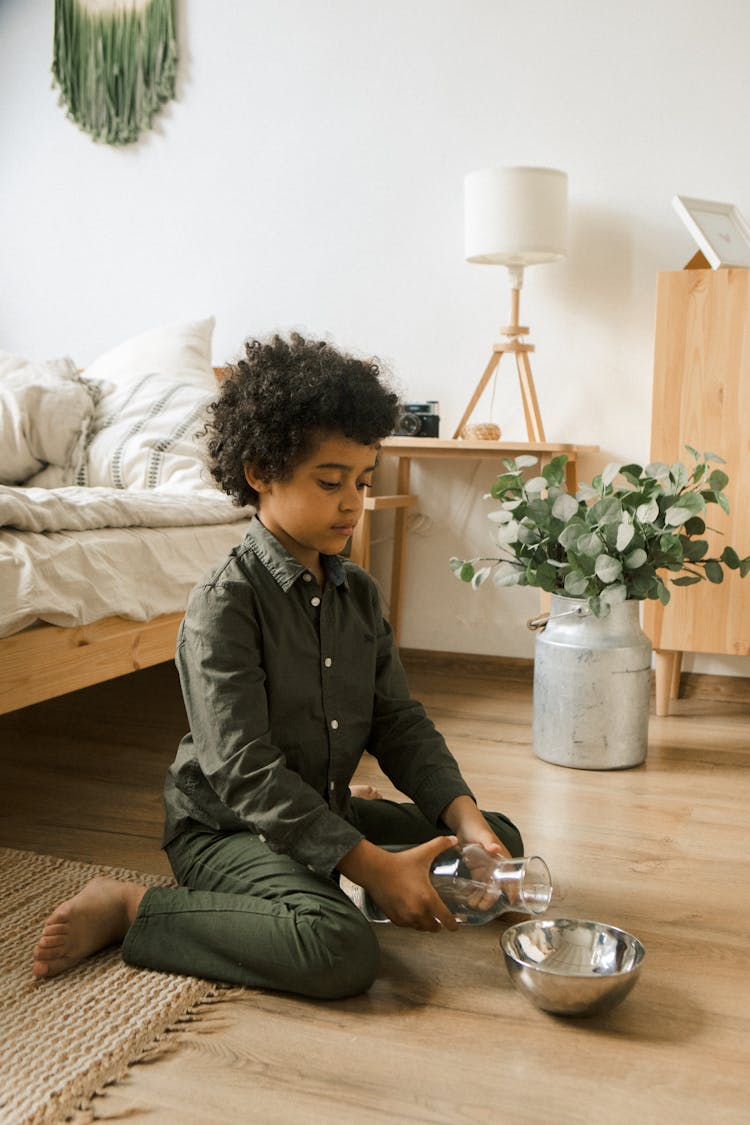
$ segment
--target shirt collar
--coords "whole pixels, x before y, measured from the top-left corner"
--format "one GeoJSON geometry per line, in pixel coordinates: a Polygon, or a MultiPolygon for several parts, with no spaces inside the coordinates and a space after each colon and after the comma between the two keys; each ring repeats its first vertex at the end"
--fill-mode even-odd
{"type": "MultiPolygon", "coordinates": [[[[250,548],[285,592],[304,574],[308,572],[306,568],[288,552],[270,531],[264,526],[256,514],[252,519],[245,540],[250,548]]],[[[321,562],[327,578],[337,587],[349,588],[342,560],[338,555],[321,555],[321,562]]]]}

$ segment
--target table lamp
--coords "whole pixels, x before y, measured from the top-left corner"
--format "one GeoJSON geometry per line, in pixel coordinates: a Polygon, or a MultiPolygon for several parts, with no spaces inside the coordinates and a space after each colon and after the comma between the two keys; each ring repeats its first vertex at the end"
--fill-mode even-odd
{"type": "Polygon", "coordinates": [[[507,266],[511,291],[511,324],[501,329],[504,339],[493,345],[492,356],[452,437],[464,437],[464,428],[503,355],[508,352],[515,356],[529,441],[542,442],[546,440],[539,410],[529,358],[535,347],[523,340],[530,328],[519,325],[519,298],[526,266],[559,260],[565,256],[567,236],[567,174],[556,169],[541,167],[500,167],[471,172],[465,176],[465,257],[470,263],[507,266]]]}

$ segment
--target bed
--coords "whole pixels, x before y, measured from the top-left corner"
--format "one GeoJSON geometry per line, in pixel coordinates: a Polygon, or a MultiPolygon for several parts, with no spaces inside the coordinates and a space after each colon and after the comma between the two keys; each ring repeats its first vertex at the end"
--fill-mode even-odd
{"type": "Polygon", "coordinates": [[[82,370],[68,357],[36,363],[0,350],[0,714],[173,658],[177,631],[189,591],[203,573],[242,539],[253,510],[239,508],[214,485],[198,435],[208,404],[216,394],[216,373],[211,364],[212,317],[198,321],[166,325],[123,342],[82,370]]]}

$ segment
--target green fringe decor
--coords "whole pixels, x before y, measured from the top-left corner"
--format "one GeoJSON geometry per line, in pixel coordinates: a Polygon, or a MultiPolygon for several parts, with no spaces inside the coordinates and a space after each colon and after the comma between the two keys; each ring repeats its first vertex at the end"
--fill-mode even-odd
{"type": "Polygon", "coordinates": [[[114,145],[123,145],[135,142],[141,132],[151,128],[154,116],[165,103],[174,97],[178,54],[175,27],[175,0],[55,0],[53,78],[60,90],[60,103],[67,107],[67,115],[96,141],[114,145]]]}

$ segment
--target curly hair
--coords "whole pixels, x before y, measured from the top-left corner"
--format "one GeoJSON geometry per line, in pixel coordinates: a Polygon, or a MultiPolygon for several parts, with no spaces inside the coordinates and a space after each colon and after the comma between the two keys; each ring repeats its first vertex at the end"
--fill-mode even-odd
{"type": "Polygon", "coordinates": [[[372,444],[392,433],[398,412],[398,396],[386,386],[379,365],[372,360],[362,360],[341,352],[322,340],[309,340],[294,332],[287,341],[278,334],[265,341],[250,338],[245,345],[245,357],[230,365],[218,399],[210,405],[206,428],[211,474],[238,505],[255,504],[259,496],[245,479],[244,466],[249,462],[263,481],[287,480],[326,434],[337,433],[362,444],[372,444]]]}

